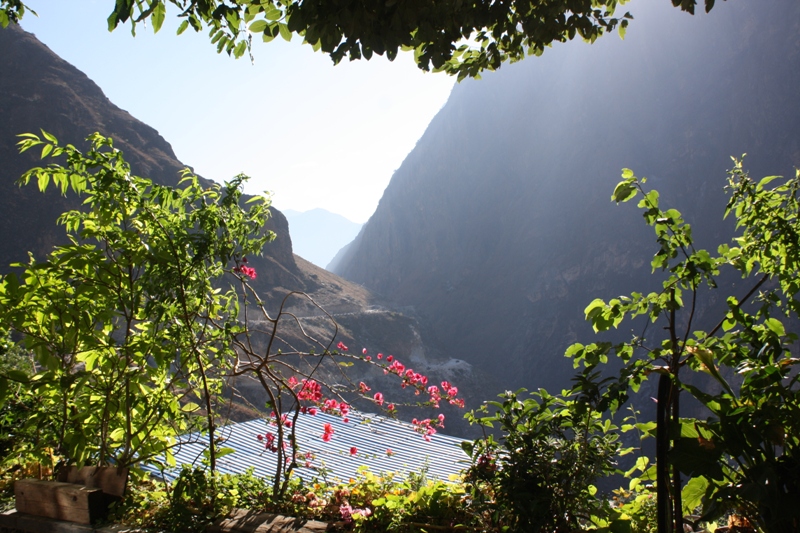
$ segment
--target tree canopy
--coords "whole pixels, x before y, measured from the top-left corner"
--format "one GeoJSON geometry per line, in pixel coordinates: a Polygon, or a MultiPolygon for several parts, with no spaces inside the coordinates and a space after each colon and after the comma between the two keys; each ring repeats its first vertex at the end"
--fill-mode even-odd
{"type": "MultiPolygon", "coordinates": [[[[113,0],[108,22],[109,31],[129,22],[134,32],[137,25],[149,21],[154,31],[159,31],[170,7],[182,21],[178,29],[179,34],[189,28],[207,32],[217,51],[240,57],[250,50],[253,37],[268,42],[279,36],[289,41],[295,33],[315,49],[328,53],[336,64],[346,57],[353,60],[385,54],[392,61],[400,50],[413,51],[419,69],[448,72],[461,78],[478,76],[482,70],[494,70],[504,62],[521,60],[527,55],[540,55],[552,43],[570,40],[578,36],[589,42],[616,28],[623,36],[631,16],[628,12],[618,16],[616,9],[630,0],[277,0],[113,0]]],[[[0,0],[0,25],[18,21],[30,8],[20,0],[0,0]]],[[[674,6],[693,14],[698,0],[671,0],[674,6]]],[[[714,8],[715,0],[703,0],[707,12],[714,8]]]]}

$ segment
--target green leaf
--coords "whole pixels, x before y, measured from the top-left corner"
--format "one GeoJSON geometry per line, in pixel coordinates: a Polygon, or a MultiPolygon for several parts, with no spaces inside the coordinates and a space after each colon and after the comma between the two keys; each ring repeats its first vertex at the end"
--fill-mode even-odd
{"type": "Polygon", "coordinates": [[[612,195],[611,199],[618,203],[622,202],[626,202],[631,199],[635,197],[637,193],[637,189],[628,182],[620,182],[616,187],[612,195]]]}
{"type": "Polygon", "coordinates": [[[49,183],[50,177],[46,172],[39,172],[37,175],[37,182],[40,192],[45,192],[49,183]]]}
{"type": "Polygon", "coordinates": [[[703,446],[698,438],[688,438],[682,437],[674,441],[673,449],[669,453],[669,462],[677,466],[680,471],[689,476],[704,476],[716,480],[724,480],[724,475],[720,461],[722,453],[716,446],[703,446]]]}
{"type": "Polygon", "coordinates": [[[473,456],[474,448],[474,443],[470,441],[464,441],[461,443],[461,447],[468,456],[471,457],[473,456]]]}
{"type": "Polygon", "coordinates": [[[618,32],[621,39],[624,40],[626,35],[628,24],[628,20],[622,20],[619,26],[618,32]]]}
{"type": "Polygon", "coordinates": [[[249,31],[253,33],[262,33],[268,26],[268,21],[261,19],[253,22],[249,27],[249,31]]]}
{"type": "Polygon", "coordinates": [[[280,23],[279,26],[279,31],[281,36],[284,40],[288,42],[291,41],[292,37],[292,33],[291,32],[286,24],[280,23]]]}
{"type": "Polygon", "coordinates": [[[781,176],[768,176],[763,178],[758,182],[757,186],[757,190],[761,190],[767,185],[771,182],[777,179],[781,178],[781,176]]]}
{"type": "Polygon", "coordinates": [[[786,335],[785,329],[782,323],[778,320],[774,318],[768,318],[765,320],[765,324],[769,329],[771,331],[780,337],[782,337],[786,335]]]}
{"type": "Polygon", "coordinates": [[[266,19],[270,21],[275,21],[280,19],[284,15],[281,11],[274,6],[270,6],[270,7],[266,9],[265,14],[266,19]]]}
{"type": "Polygon", "coordinates": [[[727,382],[720,374],[716,366],[714,359],[714,354],[709,350],[702,347],[697,347],[692,350],[692,352],[702,363],[707,373],[713,377],[733,396],[733,392],[727,382]]]}
{"type": "Polygon", "coordinates": [[[179,26],[177,30],[177,35],[180,35],[185,32],[189,25],[189,21],[187,20],[183,20],[179,26]]]}
{"type": "Polygon", "coordinates": [[[216,456],[218,459],[227,455],[233,454],[236,450],[234,448],[228,447],[224,447],[217,450],[216,456]]]}
{"type": "Polygon", "coordinates": [[[158,33],[162,26],[165,19],[166,13],[166,7],[162,0],[156,0],[156,4],[151,15],[152,19],[153,29],[154,33],[158,33]]]}
{"type": "Polygon", "coordinates": [[[200,410],[200,406],[197,404],[193,402],[188,402],[180,407],[183,412],[191,413],[200,410]]]}
{"type": "Polygon", "coordinates": [[[584,310],[586,320],[589,320],[599,315],[604,311],[606,306],[605,301],[599,298],[595,298],[584,310]]]}
{"type": "Polygon", "coordinates": [[[24,372],[19,370],[12,369],[6,373],[6,377],[11,380],[20,383],[28,383],[30,379],[28,375],[24,372]]]}
{"type": "Polygon", "coordinates": [[[709,485],[709,481],[704,477],[700,476],[691,478],[681,491],[681,495],[684,515],[694,514],[695,509],[701,506],[703,498],[709,485]]]}
{"type": "Polygon", "coordinates": [[[234,58],[238,58],[244,55],[244,54],[247,49],[247,42],[245,41],[240,41],[235,47],[233,51],[234,58]]]}

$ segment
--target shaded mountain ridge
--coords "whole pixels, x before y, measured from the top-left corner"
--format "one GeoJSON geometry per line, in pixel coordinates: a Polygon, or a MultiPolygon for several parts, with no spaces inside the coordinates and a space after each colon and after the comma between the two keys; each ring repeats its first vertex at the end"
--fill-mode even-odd
{"type": "MultiPolygon", "coordinates": [[[[574,369],[562,356],[569,343],[598,341],[582,314],[589,301],[658,288],[657,280],[651,274],[650,257],[657,249],[652,230],[644,225],[634,205],[613,206],[608,200],[624,166],[650,178],[646,186],[660,190],[663,205],[679,208],[693,227],[698,246],[714,248],[733,234],[732,224],[723,222],[725,170],[731,167],[730,156],[747,152],[746,165],[753,175],[791,174],[800,161],[800,112],[796,88],[800,82],[800,4],[791,0],[757,3],[725,2],[708,15],[686,16],[662,2],[641,3],[630,8],[637,20],[624,41],[607,37],[589,46],[578,42],[558,45],[544,54],[457,85],[450,98],[391,180],[377,210],[348,249],[342,252],[334,272],[416,310],[430,339],[511,387],[559,389],[568,385],[574,369]]],[[[712,309],[724,304],[724,294],[704,294],[706,301],[696,317],[700,328],[712,309]]],[[[604,338],[629,340],[634,330],[624,330],[604,338]]]]}

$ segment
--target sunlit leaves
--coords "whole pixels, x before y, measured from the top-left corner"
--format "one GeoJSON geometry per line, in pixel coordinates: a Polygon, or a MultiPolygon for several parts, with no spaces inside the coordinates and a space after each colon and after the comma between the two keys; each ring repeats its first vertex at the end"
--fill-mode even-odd
{"type": "Polygon", "coordinates": [[[151,16],[153,27],[154,33],[157,33],[161,28],[165,19],[166,15],[166,6],[161,2],[156,2],[153,7],[151,16]]]}
{"type": "MultiPolygon", "coordinates": [[[[539,56],[554,43],[580,38],[589,43],[616,29],[622,38],[632,17],[629,13],[617,14],[616,8],[628,0],[549,1],[527,0],[501,4],[489,2],[465,3],[460,0],[414,0],[402,2],[395,0],[375,0],[368,3],[284,0],[240,0],[230,3],[219,0],[114,0],[107,22],[109,30],[129,22],[134,33],[137,25],[151,19],[153,30],[158,32],[164,22],[168,4],[172,4],[182,21],[178,29],[179,34],[191,27],[196,31],[207,31],[217,50],[239,58],[250,50],[250,35],[261,34],[264,41],[272,40],[279,34],[288,41],[294,33],[315,49],[328,53],[336,64],[343,59],[369,59],[374,53],[394,60],[399,50],[414,50],[415,59],[421,69],[443,71],[459,77],[479,77],[481,71],[498,69],[502,63],[518,61],[529,55],[539,56]],[[283,26],[272,25],[280,20],[283,26]]],[[[0,0],[0,22],[3,26],[24,16],[26,8],[20,0],[0,0]]],[[[693,13],[695,0],[682,0],[679,6],[693,13]]],[[[706,10],[713,8],[712,0],[706,0],[706,10]]]]}
{"type": "MultiPolygon", "coordinates": [[[[659,327],[644,328],[642,336],[613,346],[602,343],[572,345],[565,354],[586,372],[595,371],[608,355],[616,355],[624,363],[617,380],[608,382],[606,406],[618,405],[628,387],[635,389],[647,376],[658,375],[660,422],[645,432],[639,424],[624,424],[623,430],[638,430],[646,435],[659,434],[668,452],[660,458],[690,478],[683,492],[686,513],[702,504],[705,519],[712,520],[735,508],[766,530],[781,530],[779,524],[787,515],[783,512],[800,494],[787,486],[788,471],[797,472],[800,449],[800,386],[794,369],[799,362],[788,350],[798,337],[791,329],[800,311],[800,200],[800,171],[789,181],[771,175],[756,182],[743,169],[741,160],[735,159],[729,177],[730,200],[725,213],[735,217],[738,236],[717,248],[717,255],[694,247],[692,230],[678,210],[663,207],[657,191],[647,191],[631,170],[625,169],[611,199],[619,204],[637,196],[646,223],[653,228],[658,247],[651,262],[654,272],[664,272],[661,291],[644,294],[636,292],[608,300],[594,299],[585,309],[586,318],[598,333],[620,325],[621,318],[644,316],[659,327]],[[716,280],[723,268],[737,270],[744,280],[742,294],[727,296],[727,305],[719,317],[699,320],[696,313],[699,288],[720,289],[716,280]],[[673,403],[666,403],[682,390],[690,394],[714,415],[704,421],[682,418],[673,403]],[[662,397],[662,385],[671,394],[662,397]]],[[[636,507],[632,501],[625,509],[633,513],[636,507]]],[[[672,483],[666,475],[658,483],[672,483]]]]}
{"type": "Polygon", "coordinates": [[[89,460],[127,465],[163,453],[182,432],[201,428],[197,405],[177,401],[193,392],[205,402],[204,410],[210,412],[221,390],[220,375],[230,360],[230,335],[237,330],[238,305],[236,293],[213,286],[232,260],[245,254],[254,255],[275,235],[262,229],[269,215],[269,198],[257,197],[241,208],[244,176],[238,176],[224,186],[205,186],[187,170],[179,188],[162,186],[132,174],[129,167],[111,140],[94,133],[89,139],[91,148],[84,154],[71,145],[61,146],[51,134],[42,135],[24,134],[19,144],[22,151],[42,145],[43,158],[63,157],[67,164],[54,163],[29,170],[19,181],[23,185],[35,180],[42,192],[51,186],[83,196],[83,209],[64,212],[58,221],[66,229],[70,244],[58,247],[44,260],[29,259],[20,276],[10,275],[0,280],[0,327],[15,331],[35,354],[40,370],[29,382],[39,408],[28,418],[32,428],[45,423],[55,430],[36,446],[56,451],[63,459],[80,463],[89,460]]]}

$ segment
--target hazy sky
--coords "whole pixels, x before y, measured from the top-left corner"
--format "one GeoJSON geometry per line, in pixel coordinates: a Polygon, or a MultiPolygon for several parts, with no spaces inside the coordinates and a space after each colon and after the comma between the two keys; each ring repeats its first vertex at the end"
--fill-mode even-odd
{"type": "Polygon", "coordinates": [[[25,3],[38,13],[38,18],[28,13],[21,23],[56,53],[90,76],[116,105],[158,130],[173,148],[178,158],[205,177],[221,181],[242,172],[251,176],[247,192],[273,191],[276,207],[301,211],[319,207],[344,215],[355,222],[364,222],[372,214],[394,170],[398,168],[450,93],[455,80],[443,74],[422,73],[415,67],[410,53],[401,53],[393,63],[379,57],[370,61],[347,62],[334,67],[329,57],[313,51],[296,37],[289,44],[278,38],[267,45],[254,38],[255,63],[218,54],[204,33],[196,34],[190,30],[176,37],[176,10],[168,10],[168,21],[156,36],[149,27],[139,26],[135,39],[127,26],[108,33],[106,19],[115,0],[29,0],[25,3]]]}

